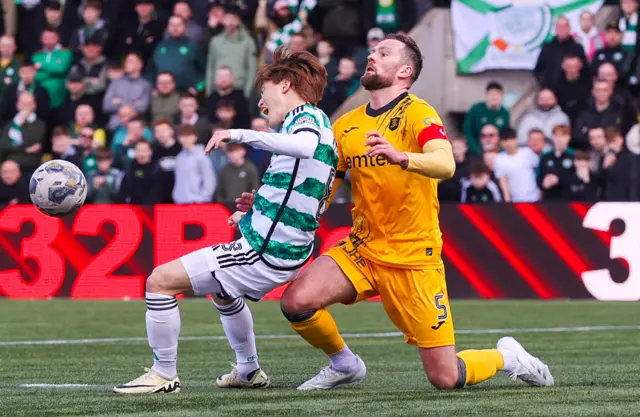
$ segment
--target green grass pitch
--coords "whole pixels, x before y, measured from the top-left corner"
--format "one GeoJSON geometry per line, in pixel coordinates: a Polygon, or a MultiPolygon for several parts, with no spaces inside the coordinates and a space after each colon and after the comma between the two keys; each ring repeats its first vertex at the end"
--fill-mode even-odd
{"type": "MultiPolygon", "coordinates": [[[[234,356],[225,340],[185,340],[180,343],[178,368],[183,385],[181,394],[142,396],[118,396],[111,393],[111,387],[137,377],[152,360],[146,341],[135,341],[42,345],[6,345],[7,341],[65,340],[104,338],[133,338],[145,336],[144,302],[51,300],[47,301],[17,301],[1,300],[0,310],[0,415],[5,416],[239,416],[528,416],[640,416],[640,329],[542,332],[536,333],[518,332],[512,334],[531,352],[549,365],[557,384],[551,388],[531,388],[502,375],[477,386],[451,392],[439,392],[430,386],[422,369],[415,349],[396,336],[352,338],[346,341],[367,363],[369,372],[366,382],[356,387],[325,392],[300,393],[294,388],[315,374],[326,362],[322,354],[297,337],[258,340],[260,362],[272,379],[272,388],[257,391],[217,389],[214,385],[216,375],[229,369],[234,356]],[[91,386],[74,388],[26,388],[23,384],[87,384],[91,386]]],[[[637,303],[621,303],[574,301],[458,301],[451,305],[457,330],[553,328],[584,326],[640,326],[640,311],[637,303]]],[[[379,333],[396,331],[379,303],[371,302],[348,307],[340,306],[331,309],[343,333],[379,333]]],[[[183,336],[214,336],[223,334],[216,312],[208,300],[181,301],[183,336]]],[[[254,314],[256,334],[261,335],[294,335],[281,315],[277,302],[249,303],[254,314]]],[[[490,333],[463,333],[457,335],[458,348],[492,348],[503,332],[490,333]]]]}

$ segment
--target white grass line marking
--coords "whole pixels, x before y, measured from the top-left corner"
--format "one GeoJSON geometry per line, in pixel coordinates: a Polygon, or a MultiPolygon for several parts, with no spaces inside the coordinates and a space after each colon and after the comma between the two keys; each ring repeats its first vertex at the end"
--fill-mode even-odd
{"type": "MultiPolygon", "coordinates": [[[[621,331],[640,330],[640,325],[627,325],[623,326],[588,326],[566,327],[542,328],[486,329],[480,329],[458,330],[454,332],[457,334],[503,334],[526,333],[550,333],[573,332],[621,331]]],[[[91,344],[108,343],[119,343],[146,342],[148,338],[142,337],[132,337],[130,338],[106,338],[84,339],[58,340],[22,341],[0,341],[0,347],[10,346],[55,345],[91,344]]],[[[350,339],[367,338],[387,338],[404,336],[399,332],[382,332],[378,333],[346,333],[342,336],[350,339]]],[[[182,341],[221,341],[226,340],[226,336],[186,336],[179,339],[182,341]]],[[[281,334],[277,335],[256,335],[256,339],[299,339],[300,336],[293,334],[281,334]]]]}
{"type": "Polygon", "coordinates": [[[38,383],[27,383],[18,385],[19,388],[59,388],[68,389],[89,388],[100,387],[99,385],[85,384],[60,384],[38,383]]]}

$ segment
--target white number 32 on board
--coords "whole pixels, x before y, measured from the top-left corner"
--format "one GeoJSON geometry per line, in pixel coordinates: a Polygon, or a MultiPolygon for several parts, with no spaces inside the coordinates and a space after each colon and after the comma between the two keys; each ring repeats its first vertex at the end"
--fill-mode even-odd
{"type": "Polygon", "coordinates": [[[582,273],[583,282],[588,291],[598,300],[609,300],[640,301],[640,203],[595,203],[587,213],[583,221],[583,227],[594,230],[609,231],[612,220],[621,219],[625,224],[625,229],[622,234],[611,238],[610,259],[622,258],[628,263],[629,269],[628,279],[620,283],[614,281],[608,269],[593,270],[582,273]]]}

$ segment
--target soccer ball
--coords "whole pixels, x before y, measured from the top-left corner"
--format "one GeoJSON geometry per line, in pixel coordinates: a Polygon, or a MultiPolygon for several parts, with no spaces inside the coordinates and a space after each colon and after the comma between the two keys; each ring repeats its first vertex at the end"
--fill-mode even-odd
{"type": "Polygon", "coordinates": [[[70,162],[63,160],[51,160],[41,165],[33,174],[30,181],[29,190],[31,199],[34,205],[41,211],[49,216],[60,217],[73,213],[79,209],[84,203],[87,195],[87,184],[86,179],[82,172],[77,166],[70,162]]]}

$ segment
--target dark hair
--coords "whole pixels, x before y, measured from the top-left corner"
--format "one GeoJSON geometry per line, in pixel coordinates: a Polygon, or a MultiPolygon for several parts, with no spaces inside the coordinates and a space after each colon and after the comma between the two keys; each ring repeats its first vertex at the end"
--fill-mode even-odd
{"type": "Polygon", "coordinates": [[[478,176],[484,174],[491,175],[492,172],[490,168],[485,164],[483,160],[475,160],[471,165],[469,169],[469,173],[473,176],[474,175],[478,176]]]}
{"type": "Polygon", "coordinates": [[[141,53],[136,51],[131,51],[127,52],[125,59],[132,55],[139,59],[141,63],[144,63],[144,61],[143,57],[141,53]]]}
{"type": "Polygon", "coordinates": [[[419,48],[417,44],[414,39],[407,35],[401,34],[392,34],[384,36],[384,40],[391,39],[396,40],[404,44],[407,57],[413,68],[413,71],[411,79],[415,82],[418,78],[423,68],[423,57],[419,48]]]}
{"type": "Polygon", "coordinates": [[[101,148],[96,149],[95,154],[97,160],[100,161],[109,160],[113,159],[113,155],[111,151],[107,148],[103,147],[99,147],[101,148]]]}
{"type": "Polygon", "coordinates": [[[578,150],[575,152],[574,159],[577,160],[586,161],[590,161],[590,156],[588,152],[583,150],[578,150]]]}
{"type": "Polygon", "coordinates": [[[617,127],[613,126],[610,126],[605,128],[605,136],[608,142],[618,137],[623,137],[622,133],[621,132],[617,127]]]}
{"type": "Polygon", "coordinates": [[[180,100],[187,99],[193,99],[197,101],[196,97],[192,94],[188,92],[184,92],[180,94],[180,100]]]}
{"type": "Polygon", "coordinates": [[[70,136],[70,132],[69,131],[66,127],[62,126],[57,126],[53,129],[52,133],[52,137],[60,136],[64,135],[65,136],[70,136]]]}
{"type": "Polygon", "coordinates": [[[487,92],[491,90],[498,90],[502,92],[504,91],[504,89],[503,85],[496,81],[491,81],[486,85],[485,92],[487,92]]]}
{"type": "Polygon", "coordinates": [[[259,70],[256,76],[256,89],[260,92],[264,83],[270,81],[277,84],[285,80],[289,81],[293,90],[305,101],[313,105],[317,105],[322,98],[324,90],[327,84],[327,73],[325,68],[320,62],[317,57],[306,51],[296,52],[291,52],[286,46],[279,46],[274,53],[272,63],[264,66],[259,70]]]}
{"type": "Polygon", "coordinates": [[[505,140],[517,138],[517,133],[514,128],[509,127],[506,127],[501,130],[499,134],[500,136],[500,140],[505,140]]]}
{"type": "Polygon", "coordinates": [[[142,140],[138,140],[134,145],[134,148],[137,148],[140,144],[144,144],[148,145],[151,150],[152,148],[152,144],[148,141],[144,139],[140,139],[142,140]]]}
{"type": "Polygon", "coordinates": [[[86,0],[84,5],[84,9],[89,8],[91,7],[101,11],[102,10],[102,6],[100,0],[86,0]]]}
{"type": "Polygon", "coordinates": [[[194,126],[186,124],[183,124],[179,126],[178,131],[178,135],[181,136],[197,136],[197,130],[194,126]]]}

